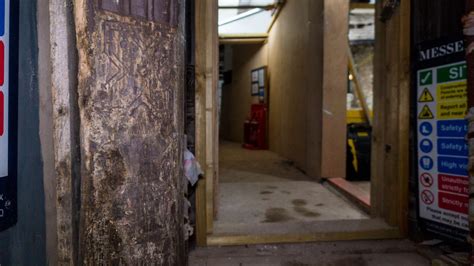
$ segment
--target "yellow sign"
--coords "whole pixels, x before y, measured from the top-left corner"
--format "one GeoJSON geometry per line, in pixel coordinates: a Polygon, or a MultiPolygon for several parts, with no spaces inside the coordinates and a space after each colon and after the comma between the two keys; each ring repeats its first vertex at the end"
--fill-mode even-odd
{"type": "Polygon", "coordinates": [[[425,88],[422,93],[418,101],[419,102],[433,102],[434,100],[433,96],[432,95],[428,89],[426,88],[425,88]]]}
{"type": "Polygon", "coordinates": [[[455,82],[439,85],[437,91],[437,95],[438,101],[459,101],[463,100],[466,101],[467,99],[467,85],[466,81],[463,81],[459,82],[455,82]]]}
{"type": "Polygon", "coordinates": [[[465,101],[459,101],[457,102],[446,102],[438,103],[437,110],[438,114],[438,118],[443,120],[448,119],[464,119],[466,115],[467,111],[467,102],[465,101]]]}
{"type": "Polygon", "coordinates": [[[433,113],[432,112],[428,106],[426,105],[424,105],[424,106],[420,113],[418,117],[420,119],[433,119],[434,117],[433,113]]]}

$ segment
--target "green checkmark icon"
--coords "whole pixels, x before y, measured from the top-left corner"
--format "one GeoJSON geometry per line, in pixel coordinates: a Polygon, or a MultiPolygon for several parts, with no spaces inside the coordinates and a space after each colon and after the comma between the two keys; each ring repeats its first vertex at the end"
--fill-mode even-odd
{"type": "Polygon", "coordinates": [[[420,85],[431,85],[433,82],[433,73],[430,69],[429,71],[424,71],[420,72],[420,85]]]}

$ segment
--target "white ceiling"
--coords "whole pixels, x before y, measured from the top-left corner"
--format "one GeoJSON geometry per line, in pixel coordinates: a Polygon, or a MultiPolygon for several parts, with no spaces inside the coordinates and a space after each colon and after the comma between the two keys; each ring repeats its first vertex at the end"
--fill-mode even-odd
{"type": "MultiPolygon", "coordinates": [[[[270,11],[259,9],[252,9],[248,10],[235,8],[237,9],[219,9],[219,34],[240,34],[263,33],[267,32],[272,16],[272,11],[270,11]]],[[[269,5],[275,3],[275,0],[219,0],[219,6],[260,6],[269,5]]]]}
{"type": "MultiPolygon", "coordinates": [[[[255,8],[250,10],[240,9],[219,9],[219,34],[245,34],[266,33],[272,20],[273,11],[272,11],[255,8]]],[[[349,32],[349,40],[374,40],[374,10],[360,9],[355,10],[351,10],[350,17],[351,30],[349,32]]],[[[276,2],[276,0],[219,0],[219,6],[266,5],[272,4],[276,2]]],[[[376,2],[374,0],[370,2],[376,2]]]]}
{"type": "Polygon", "coordinates": [[[239,17],[239,19],[231,22],[226,23],[224,20],[219,26],[219,34],[262,34],[266,33],[269,28],[272,18],[272,11],[268,11],[259,9],[252,9],[233,18],[239,17]]]}

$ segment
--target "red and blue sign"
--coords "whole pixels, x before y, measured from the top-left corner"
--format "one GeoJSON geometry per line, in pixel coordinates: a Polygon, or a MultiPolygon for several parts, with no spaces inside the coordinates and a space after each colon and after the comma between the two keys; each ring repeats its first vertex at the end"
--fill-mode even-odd
{"type": "Polygon", "coordinates": [[[442,173],[458,175],[463,176],[468,176],[467,167],[468,163],[468,159],[467,158],[457,157],[444,157],[440,156],[439,158],[438,156],[438,171],[442,173]]]}
{"type": "Polygon", "coordinates": [[[419,129],[420,133],[424,136],[430,136],[432,134],[433,130],[433,126],[428,122],[424,122],[420,125],[419,129]]]}
{"type": "Polygon", "coordinates": [[[433,149],[433,144],[431,140],[429,139],[423,139],[420,143],[420,150],[425,153],[430,153],[433,149]]]}
{"type": "Polygon", "coordinates": [[[465,139],[468,132],[468,124],[463,115],[466,110],[467,94],[466,67],[463,38],[451,38],[431,41],[418,44],[417,54],[425,55],[442,47],[457,47],[459,51],[434,58],[420,56],[415,66],[416,71],[412,76],[417,78],[413,83],[416,87],[416,98],[417,104],[416,123],[411,126],[416,133],[416,156],[418,160],[417,174],[418,186],[418,213],[420,223],[419,227],[424,229],[425,233],[437,238],[461,241],[465,241],[469,227],[468,211],[469,187],[467,167],[468,163],[468,144],[465,139]]]}
{"type": "Polygon", "coordinates": [[[468,155],[468,147],[467,143],[464,139],[460,139],[448,138],[446,139],[442,138],[437,139],[438,154],[442,155],[455,156],[467,157],[468,155]]]}
{"type": "Polygon", "coordinates": [[[468,129],[468,125],[466,120],[449,120],[445,121],[438,121],[437,123],[437,127],[438,137],[448,137],[459,138],[463,138],[467,135],[468,129]]]}

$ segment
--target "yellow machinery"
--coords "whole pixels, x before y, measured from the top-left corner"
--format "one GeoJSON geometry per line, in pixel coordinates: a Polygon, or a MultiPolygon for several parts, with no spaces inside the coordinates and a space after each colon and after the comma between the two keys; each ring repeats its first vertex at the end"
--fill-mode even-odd
{"type": "MultiPolygon", "coordinates": [[[[356,123],[362,123],[366,122],[364,111],[361,109],[349,109],[351,110],[347,110],[347,124],[356,123]]],[[[372,116],[372,114],[369,115],[372,116]]]]}
{"type": "MultiPolygon", "coordinates": [[[[348,110],[347,111],[347,124],[358,124],[366,122],[366,118],[363,109],[350,109],[348,110]]],[[[349,146],[353,155],[357,154],[354,142],[354,140],[350,138],[349,137],[348,142],[349,146]]],[[[357,156],[354,156],[352,163],[354,167],[355,170],[358,171],[358,165],[357,156]]],[[[368,133],[364,132],[360,132],[358,137],[368,137],[368,133]]],[[[372,113],[370,113],[370,117],[374,117],[372,113]]]]}

